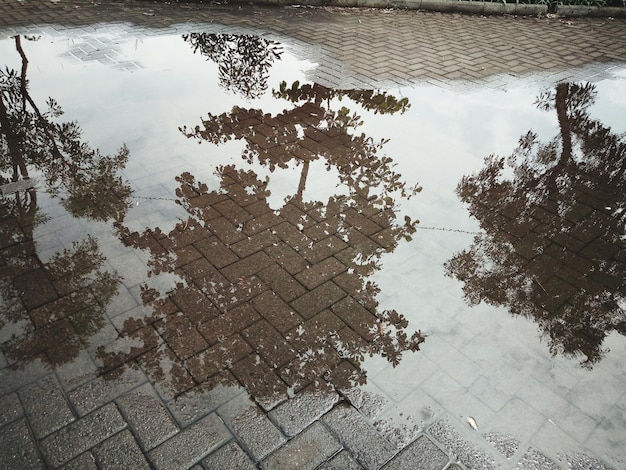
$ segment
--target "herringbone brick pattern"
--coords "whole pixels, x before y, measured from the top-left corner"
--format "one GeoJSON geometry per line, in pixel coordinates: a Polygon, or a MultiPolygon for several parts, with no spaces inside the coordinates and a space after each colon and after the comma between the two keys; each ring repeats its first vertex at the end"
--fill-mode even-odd
{"type": "Polygon", "coordinates": [[[331,82],[345,80],[345,74],[371,84],[377,81],[394,81],[402,84],[414,80],[476,80],[501,74],[520,76],[539,72],[558,73],[568,68],[594,64],[605,64],[626,59],[626,19],[616,19],[480,16],[412,11],[343,9],[337,8],[291,8],[229,7],[196,4],[176,5],[131,1],[96,4],[84,0],[48,2],[0,0],[0,27],[13,28],[46,23],[72,27],[89,25],[95,22],[129,22],[151,28],[171,28],[183,24],[219,24],[247,32],[276,35],[305,43],[311,56],[320,58],[321,75],[331,82]]]}

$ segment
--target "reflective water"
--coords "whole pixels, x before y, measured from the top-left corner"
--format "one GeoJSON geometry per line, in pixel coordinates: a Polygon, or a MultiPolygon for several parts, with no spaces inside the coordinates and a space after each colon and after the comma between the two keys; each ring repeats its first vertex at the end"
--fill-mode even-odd
{"type": "Polygon", "coordinates": [[[109,33],[77,39],[20,36],[0,42],[0,52],[7,65],[1,71],[2,308],[0,322],[6,393],[25,377],[14,378],[36,363],[55,369],[69,391],[99,375],[112,382],[136,371],[144,372],[181,422],[220,404],[242,387],[265,412],[308,393],[331,407],[338,393],[357,407],[398,447],[405,445],[426,428],[465,463],[546,468],[541,459],[577,467],[625,464],[626,416],[626,334],[624,195],[626,160],[626,70],[617,68],[609,80],[542,86],[532,81],[512,83],[506,90],[445,90],[427,85],[391,90],[335,90],[305,80],[310,63],[297,59],[287,46],[253,36],[196,33],[128,39],[109,33]]]}

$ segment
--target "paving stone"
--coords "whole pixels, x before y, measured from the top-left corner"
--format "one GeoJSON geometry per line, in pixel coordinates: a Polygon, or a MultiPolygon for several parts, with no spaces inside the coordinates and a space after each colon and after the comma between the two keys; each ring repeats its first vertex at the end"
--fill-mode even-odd
{"type": "Polygon", "coordinates": [[[253,299],[252,304],[257,311],[279,331],[283,334],[303,321],[301,317],[285,302],[277,295],[270,291],[266,291],[253,299]]]}
{"type": "Polygon", "coordinates": [[[0,427],[4,426],[4,425],[16,420],[24,415],[24,410],[17,394],[15,393],[10,393],[0,398],[0,427]]]}
{"type": "Polygon", "coordinates": [[[55,370],[57,376],[62,385],[63,389],[67,392],[96,378],[97,367],[94,363],[88,351],[82,350],[72,362],[66,363],[56,367],[55,370]]]}
{"type": "Polygon", "coordinates": [[[53,374],[46,377],[21,389],[19,393],[35,436],[39,439],[55,431],[74,420],[74,416],[53,374]]]}
{"type": "Polygon", "coordinates": [[[150,450],[166,440],[178,432],[178,428],[167,410],[161,402],[156,396],[149,384],[146,384],[118,398],[117,402],[144,450],[150,450]]]}
{"type": "Polygon", "coordinates": [[[339,400],[339,396],[328,384],[317,391],[313,385],[299,392],[296,396],[292,398],[270,411],[269,416],[282,430],[285,435],[293,437],[311,424],[332,408],[339,400]]]}
{"type": "Polygon", "coordinates": [[[347,450],[343,450],[326,462],[319,467],[318,466],[318,470],[362,470],[363,468],[350,454],[347,450]]]}
{"type": "Polygon", "coordinates": [[[168,407],[180,425],[184,427],[215,410],[220,406],[228,401],[244,392],[235,378],[230,371],[223,371],[205,382],[193,388],[171,400],[167,402],[168,407]]]}
{"type": "Polygon", "coordinates": [[[331,279],[347,270],[346,266],[333,257],[330,257],[308,269],[306,269],[295,276],[303,285],[309,289],[313,289],[324,282],[331,279]]]}
{"type": "Polygon", "coordinates": [[[236,282],[240,279],[245,278],[258,273],[267,267],[274,263],[264,252],[258,252],[230,265],[222,269],[221,273],[227,277],[230,282],[236,282]]]}
{"type": "Polygon", "coordinates": [[[212,376],[229,367],[228,366],[245,357],[253,351],[250,347],[240,335],[235,334],[214,345],[208,349],[190,358],[186,361],[186,365],[189,371],[196,380],[201,383],[205,381],[212,376]]]}
{"type": "Polygon", "coordinates": [[[127,368],[122,371],[114,370],[92,381],[77,388],[69,393],[68,397],[70,401],[74,405],[81,416],[86,414],[100,406],[111,401],[126,392],[147,381],[144,374],[140,370],[132,368],[127,368]]]}
{"type": "Polygon", "coordinates": [[[130,431],[125,430],[108,439],[93,449],[93,453],[98,464],[103,468],[110,468],[147,469],[151,468],[130,431]]]}
{"type": "Polygon", "coordinates": [[[36,448],[35,442],[32,437],[25,419],[19,420],[0,428],[0,469],[4,470],[45,468],[36,448]]]}
{"type": "Polygon", "coordinates": [[[222,406],[217,411],[237,437],[239,442],[245,447],[255,461],[259,461],[283,444],[286,440],[282,434],[267,417],[260,408],[250,401],[246,395],[240,395],[222,406]]]}
{"type": "Polygon", "coordinates": [[[98,470],[96,463],[96,459],[92,452],[84,452],[77,457],[71,460],[59,468],[63,470],[98,470]]]}
{"type": "Polygon", "coordinates": [[[0,370],[0,396],[17,390],[23,386],[49,374],[50,371],[44,366],[42,361],[38,360],[24,365],[24,367],[17,370],[7,368],[0,370]]]}
{"type": "Polygon", "coordinates": [[[380,467],[394,456],[396,452],[396,448],[374,430],[357,411],[353,407],[346,405],[339,405],[323,417],[323,421],[334,433],[357,460],[367,469],[376,469],[380,467]]]}
{"type": "Polygon", "coordinates": [[[396,457],[383,467],[386,470],[396,469],[401,470],[408,468],[419,468],[425,470],[443,470],[449,462],[448,456],[435,444],[425,435],[422,435],[400,452],[396,457]]]}
{"type": "Polygon", "coordinates": [[[271,470],[290,469],[294,468],[303,469],[313,469],[336,453],[341,449],[341,445],[323,425],[318,421],[299,434],[268,457],[260,465],[261,469],[271,470]]]}
{"type": "Polygon", "coordinates": [[[111,403],[76,421],[43,439],[40,444],[44,456],[49,464],[56,466],[68,461],[126,427],[126,423],[115,405],[111,403]]]}
{"type": "Polygon", "coordinates": [[[212,453],[202,461],[202,463],[206,469],[226,469],[249,470],[253,470],[257,468],[250,458],[241,448],[236,442],[230,442],[213,453],[212,453]]]}
{"type": "Polygon", "coordinates": [[[242,335],[267,364],[274,368],[281,366],[294,358],[297,353],[291,346],[271,324],[265,320],[261,320],[242,331],[242,335]]]}
{"type": "Polygon", "coordinates": [[[346,293],[330,280],[292,302],[290,304],[297,312],[307,319],[313,317],[314,315],[331,306],[346,296],[346,293]]]}
{"type": "Polygon", "coordinates": [[[147,454],[156,468],[165,470],[186,469],[198,462],[209,453],[231,439],[232,436],[222,421],[216,414],[212,413],[193,424],[183,431],[168,440],[147,454]]]}
{"type": "Polygon", "coordinates": [[[290,274],[284,269],[277,264],[273,264],[259,273],[259,277],[277,294],[285,301],[289,302],[303,295],[307,290],[290,274]]]}

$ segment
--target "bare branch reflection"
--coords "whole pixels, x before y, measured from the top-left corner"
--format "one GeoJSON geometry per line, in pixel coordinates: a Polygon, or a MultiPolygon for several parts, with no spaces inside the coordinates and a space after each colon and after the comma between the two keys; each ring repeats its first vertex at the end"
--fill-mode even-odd
{"type": "Polygon", "coordinates": [[[50,219],[38,206],[39,178],[43,179],[44,191],[57,198],[72,215],[102,221],[113,219],[122,221],[129,205],[130,187],[116,172],[127,162],[128,152],[124,146],[114,157],[105,157],[82,140],[81,131],[76,122],[58,122],[63,110],[52,98],[48,98],[46,111],[42,111],[30,94],[27,76],[29,62],[20,36],[15,36],[15,45],[22,62],[21,70],[8,69],[0,70],[0,189],[2,193],[0,204],[2,263],[0,267],[0,298],[2,302],[0,321],[1,348],[9,360],[18,366],[37,358],[53,366],[71,361],[88,342],[105,324],[104,313],[106,306],[117,292],[119,278],[104,269],[104,258],[95,239],[89,236],[42,258],[37,246],[34,233],[37,226],[50,219]]]}

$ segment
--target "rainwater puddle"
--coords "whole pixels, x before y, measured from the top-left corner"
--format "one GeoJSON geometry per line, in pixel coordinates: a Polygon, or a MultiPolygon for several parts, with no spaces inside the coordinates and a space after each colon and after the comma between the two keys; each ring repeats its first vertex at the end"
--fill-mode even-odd
{"type": "Polygon", "coordinates": [[[624,467],[626,431],[625,190],[626,69],[614,68],[613,77],[592,83],[575,81],[543,86],[530,80],[513,82],[506,90],[438,88],[428,85],[386,90],[337,90],[308,81],[306,71],[314,66],[289,46],[254,36],[226,34],[142,35],[110,29],[106,32],[61,37],[23,36],[0,41],[2,101],[0,161],[2,277],[0,327],[6,393],[20,381],[28,383],[28,368],[37,363],[56,370],[62,382],[75,364],[109,380],[144,373],[181,424],[223,405],[244,387],[259,408],[240,432],[264,425],[262,410],[279,423],[290,410],[305,420],[282,429],[296,433],[344,396],[399,448],[425,430],[467,465],[541,467],[545,462],[580,468],[585,465],[624,467]]]}

